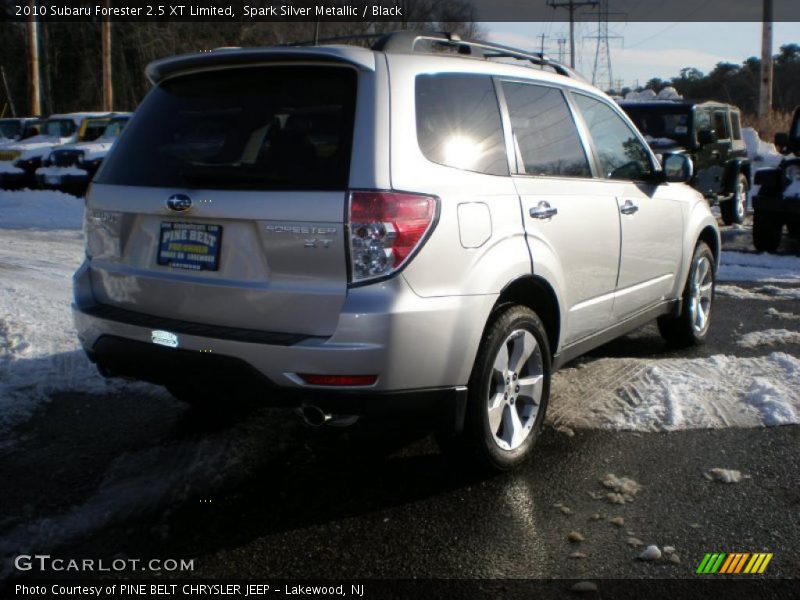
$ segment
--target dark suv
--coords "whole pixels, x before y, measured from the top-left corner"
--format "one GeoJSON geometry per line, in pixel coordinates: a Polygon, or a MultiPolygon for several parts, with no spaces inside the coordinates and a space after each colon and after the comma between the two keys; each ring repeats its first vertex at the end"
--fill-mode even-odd
{"type": "Polygon", "coordinates": [[[758,193],[753,199],[753,239],[755,248],[760,251],[774,252],[780,245],[784,223],[792,237],[800,240],[800,157],[796,156],[800,153],[800,107],[796,107],[791,127],[789,132],[775,134],[775,145],[785,157],[777,167],[759,169],[755,175],[755,183],[760,186],[758,193]]]}
{"type": "Polygon", "coordinates": [[[740,112],[737,108],[723,103],[711,102],[698,103],[690,101],[660,101],[642,102],[624,101],[619,104],[635,123],[657,155],[687,152],[691,154],[696,170],[691,184],[707,198],[711,204],[719,203],[722,219],[726,225],[743,222],[749,185],[751,168],[742,136],[740,112]]]}

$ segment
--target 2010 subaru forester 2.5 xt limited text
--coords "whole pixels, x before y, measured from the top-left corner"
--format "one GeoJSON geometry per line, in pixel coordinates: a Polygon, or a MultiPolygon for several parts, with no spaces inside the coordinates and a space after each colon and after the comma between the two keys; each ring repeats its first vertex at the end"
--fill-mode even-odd
{"type": "Polygon", "coordinates": [[[716,222],[702,196],[684,183],[693,174],[690,158],[665,155],[662,168],[637,130],[612,101],[564,67],[540,56],[447,35],[403,32],[383,37],[370,49],[342,45],[225,50],[158,61],[147,68],[153,87],[94,180],[86,205],[86,260],[74,277],[74,316],[82,345],[105,375],[133,377],[165,385],[175,396],[192,403],[221,403],[242,387],[267,403],[288,398],[322,421],[332,415],[433,414],[443,448],[497,469],[513,467],[528,455],[543,425],[553,370],[570,359],[656,318],[663,336],[675,344],[698,343],[708,332],[720,244],[716,222]]]}

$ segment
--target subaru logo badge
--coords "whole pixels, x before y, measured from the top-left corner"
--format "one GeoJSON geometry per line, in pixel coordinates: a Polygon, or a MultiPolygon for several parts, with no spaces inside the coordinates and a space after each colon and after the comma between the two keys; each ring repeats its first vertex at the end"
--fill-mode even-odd
{"type": "Polygon", "coordinates": [[[192,205],[192,201],[190,197],[184,194],[174,194],[167,199],[166,204],[167,208],[176,212],[184,212],[190,209],[192,205]]]}

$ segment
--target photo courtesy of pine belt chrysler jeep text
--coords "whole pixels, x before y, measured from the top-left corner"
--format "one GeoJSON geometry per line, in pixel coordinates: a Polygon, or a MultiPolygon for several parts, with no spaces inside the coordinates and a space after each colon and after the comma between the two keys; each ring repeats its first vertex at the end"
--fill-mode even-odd
{"type": "Polygon", "coordinates": [[[86,202],[86,259],[74,276],[74,316],[81,343],[103,374],[157,382],[190,404],[220,407],[241,392],[266,403],[287,402],[301,406],[308,422],[341,422],[344,416],[409,414],[430,419],[444,450],[492,469],[509,469],[528,456],[542,428],[554,369],[591,349],[657,318],[662,335],[673,344],[696,344],[708,334],[720,246],[717,224],[701,194],[683,183],[692,179],[692,161],[684,154],[664,155],[662,168],[642,136],[616,104],[569,69],[542,56],[450,35],[406,31],[380,37],[370,49],[344,45],[227,49],[160,60],[147,67],[153,86],[96,175],[86,202]]]}

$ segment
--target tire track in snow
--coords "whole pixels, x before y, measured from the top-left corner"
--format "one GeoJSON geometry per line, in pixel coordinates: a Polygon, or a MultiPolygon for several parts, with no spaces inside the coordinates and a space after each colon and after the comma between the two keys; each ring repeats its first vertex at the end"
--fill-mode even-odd
{"type": "Polygon", "coordinates": [[[605,358],[562,370],[554,376],[548,420],[555,426],[589,429],[607,429],[652,432],[702,428],[747,427],[768,426],[800,422],[800,359],[784,353],[775,352],[767,356],[744,358],[722,355],[699,359],[665,359],[661,360],[605,358]]]}

